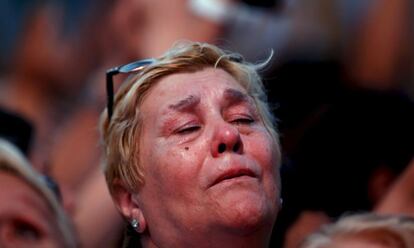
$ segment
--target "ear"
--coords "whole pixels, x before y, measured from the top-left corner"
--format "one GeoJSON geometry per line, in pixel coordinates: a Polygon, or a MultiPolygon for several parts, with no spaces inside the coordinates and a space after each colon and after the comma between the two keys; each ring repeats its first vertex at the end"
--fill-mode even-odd
{"type": "Polygon", "coordinates": [[[140,209],[138,198],[138,193],[130,191],[124,184],[121,180],[115,179],[113,183],[113,189],[112,196],[114,200],[116,206],[118,210],[122,215],[128,222],[130,224],[133,219],[137,220],[139,224],[135,230],[140,233],[144,232],[146,228],[146,221],[141,208],[140,209]]]}

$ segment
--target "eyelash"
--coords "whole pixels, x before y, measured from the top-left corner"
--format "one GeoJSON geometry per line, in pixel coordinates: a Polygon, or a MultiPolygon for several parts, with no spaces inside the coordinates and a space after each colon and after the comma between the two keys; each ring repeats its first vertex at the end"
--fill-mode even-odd
{"type": "Polygon", "coordinates": [[[254,121],[254,119],[249,117],[241,117],[243,118],[238,118],[231,121],[229,121],[233,124],[240,125],[249,125],[253,123],[254,121]]]}
{"type": "Polygon", "coordinates": [[[201,127],[197,125],[193,125],[193,126],[184,127],[184,128],[178,130],[176,133],[182,135],[191,133],[199,130],[201,127]]]}
{"type": "MultiPolygon", "coordinates": [[[[180,135],[184,135],[192,133],[198,131],[202,127],[198,125],[192,125],[190,126],[186,126],[177,130],[176,133],[180,135]]],[[[237,125],[248,125],[252,124],[255,120],[253,118],[249,117],[241,117],[230,121],[230,123],[237,125]]]]}

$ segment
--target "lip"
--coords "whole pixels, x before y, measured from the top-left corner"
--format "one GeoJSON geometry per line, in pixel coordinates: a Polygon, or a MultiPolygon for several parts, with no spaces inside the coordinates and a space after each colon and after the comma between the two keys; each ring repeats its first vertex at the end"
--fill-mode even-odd
{"type": "Polygon", "coordinates": [[[230,169],[219,175],[213,182],[210,186],[211,187],[220,183],[224,181],[241,177],[246,176],[256,178],[254,177],[258,177],[256,175],[251,169],[247,168],[232,168],[234,169],[230,169]]]}

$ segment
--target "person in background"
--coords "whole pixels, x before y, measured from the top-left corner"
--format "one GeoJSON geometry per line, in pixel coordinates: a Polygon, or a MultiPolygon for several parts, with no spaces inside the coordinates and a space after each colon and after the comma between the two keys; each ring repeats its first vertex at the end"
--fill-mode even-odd
{"type": "Polygon", "coordinates": [[[357,248],[409,248],[414,247],[414,218],[406,216],[396,216],[388,215],[384,216],[375,214],[357,214],[343,217],[335,223],[323,226],[319,231],[306,238],[299,248],[344,248],[348,247],[357,248]]]}
{"type": "Polygon", "coordinates": [[[16,147],[6,140],[1,137],[0,142],[0,247],[57,247],[72,248],[77,247],[76,236],[74,230],[59,201],[57,196],[51,187],[47,186],[52,184],[48,179],[34,170],[21,152],[16,147]]]}
{"type": "Polygon", "coordinates": [[[414,159],[412,159],[408,166],[401,175],[393,184],[382,199],[377,205],[375,209],[376,212],[384,214],[404,214],[409,215],[414,217],[414,159]]]}

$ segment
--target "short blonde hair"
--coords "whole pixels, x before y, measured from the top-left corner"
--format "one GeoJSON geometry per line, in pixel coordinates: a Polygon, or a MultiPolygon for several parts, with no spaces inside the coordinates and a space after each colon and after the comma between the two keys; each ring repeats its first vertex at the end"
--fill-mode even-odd
{"type": "Polygon", "coordinates": [[[366,241],[373,244],[377,244],[388,245],[389,247],[410,248],[414,248],[414,218],[408,216],[388,215],[381,215],[370,213],[366,213],[364,214],[357,214],[344,217],[335,223],[323,226],[319,231],[307,237],[299,247],[302,248],[319,248],[332,247],[336,242],[340,242],[343,240],[353,239],[366,241]]]}
{"type": "Polygon", "coordinates": [[[74,229],[66,214],[54,193],[50,188],[48,188],[41,174],[34,170],[28,161],[20,151],[13,145],[5,139],[0,138],[0,170],[12,174],[21,179],[40,195],[45,201],[52,212],[58,227],[58,232],[62,237],[64,247],[69,248],[77,247],[77,241],[74,229]]]}
{"type": "Polygon", "coordinates": [[[213,45],[195,42],[180,42],[137,74],[128,79],[122,84],[115,97],[113,116],[109,120],[106,109],[101,116],[101,131],[104,149],[104,171],[110,192],[113,193],[113,183],[115,179],[120,179],[130,192],[135,192],[144,182],[144,176],[139,161],[139,149],[137,140],[140,136],[141,121],[140,116],[140,106],[146,94],[161,78],[174,73],[198,71],[208,67],[220,68],[233,76],[254,100],[264,124],[276,144],[278,150],[274,152],[280,153],[279,148],[278,136],[274,124],[274,118],[269,108],[263,84],[257,71],[265,66],[267,62],[255,65],[243,61],[240,55],[224,51],[213,45]]]}

